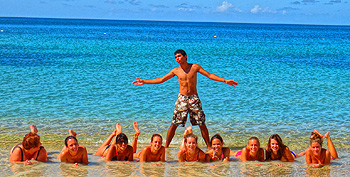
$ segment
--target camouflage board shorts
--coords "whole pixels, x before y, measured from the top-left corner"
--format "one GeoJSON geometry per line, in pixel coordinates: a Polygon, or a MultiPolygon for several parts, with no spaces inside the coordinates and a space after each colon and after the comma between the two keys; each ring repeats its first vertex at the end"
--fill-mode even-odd
{"type": "Polygon", "coordinates": [[[192,125],[205,125],[205,115],[202,109],[202,104],[197,94],[195,95],[188,96],[180,94],[179,94],[177,99],[175,103],[175,108],[173,113],[173,117],[172,124],[175,125],[184,127],[186,123],[188,113],[190,116],[190,120],[192,125]]]}

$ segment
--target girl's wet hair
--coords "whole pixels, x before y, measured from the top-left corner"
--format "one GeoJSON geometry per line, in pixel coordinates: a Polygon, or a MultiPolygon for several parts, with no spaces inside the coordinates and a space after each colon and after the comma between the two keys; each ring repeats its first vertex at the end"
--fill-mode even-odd
{"type": "Polygon", "coordinates": [[[211,146],[213,141],[215,139],[217,139],[221,141],[221,143],[223,143],[223,139],[222,138],[219,134],[215,134],[211,139],[210,142],[211,146]]]}
{"type": "Polygon", "coordinates": [[[313,142],[316,142],[320,144],[321,146],[323,142],[323,141],[321,136],[317,133],[313,132],[311,132],[310,142],[310,146],[313,142]]]}
{"type": "Polygon", "coordinates": [[[73,139],[77,142],[79,141],[75,138],[77,137],[72,136],[68,136],[67,138],[66,136],[65,142],[65,146],[68,147],[68,143],[67,145],[68,140],[73,139]]]}
{"type": "Polygon", "coordinates": [[[128,140],[127,136],[123,133],[121,133],[117,135],[116,140],[117,145],[118,143],[122,143],[125,142],[123,143],[128,144],[128,140]]]}
{"type": "Polygon", "coordinates": [[[197,143],[198,137],[196,135],[192,134],[187,134],[184,138],[184,142],[187,143],[187,139],[190,138],[194,138],[196,143],[197,143]]]}
{"type": "Polygon", "coordinates": [[[40,136],[36,134],[29,132],[31,133],[26,134],[24,138],[23,137],[22,146],[25,148],[23,149],[30,150],[32,148],[38,147],[40,144],[40,136]]]}
{"type": "Polygon", "coordinates": [[[158,136],[159,137],[160,137],[162,141],[162,136],[159,134],[153,134],[151,138],[151,142],[153,142],[154,137],[158,136]]]}
{"type": "Polygon", "coordinates": [[[283,142],[281,138],[278,134],[274,134],[270,136],[267,147],[266,152],[266,160],[272,160],[271,157],[272,150],[271,147],[271,140],[273,139],[277,141],[279,148],[278,152],[277,153],[279,161],[282,158],[283,154],[284,151],[287,146],[283,144],[283,142]]]}

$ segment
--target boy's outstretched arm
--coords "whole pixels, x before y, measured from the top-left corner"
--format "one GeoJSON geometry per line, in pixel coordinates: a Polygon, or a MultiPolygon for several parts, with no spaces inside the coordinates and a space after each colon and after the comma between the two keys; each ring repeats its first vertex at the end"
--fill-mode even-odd
{"type": "Polygon", "coordinates": [[[167,74],[162,77],[154,79],[148,80],[143,80],[139,78],[135,78],[138,80],[132,82],[132,84],[136,86],[140,85],[149,84],[159,84],[164,82],[175,76],[174,72],[172,71],[175,69],[172,70],[167,74]]]}
{"type": "Polygon", "coordinates": [[[200,65],[197,65],[199,68],[198,72],[212,80],[226,83],[226,84],[234,86],[234,85],[238,85],[238,83],[233,80],[228,80],[220,77],[214,74],[212,74],[203,69],[200,65]]]}

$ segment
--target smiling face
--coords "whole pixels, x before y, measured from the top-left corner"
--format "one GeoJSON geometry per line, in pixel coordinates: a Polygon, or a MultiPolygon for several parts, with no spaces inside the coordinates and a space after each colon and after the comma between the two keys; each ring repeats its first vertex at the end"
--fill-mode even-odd
{"type": "Polygon", "coordinates": [[[195,138],[191,137],[187,137],[189,138],[186,138],[186,148],[189,150],[195,150],[197,146],[197,142],[196,142],[195,138]]]}
{"type": "Polygon", "coordinates": [[[271,149],[273,152],[277,152],[280,148],[277,140],[273,139],[270,140],[270,145],[271,149]]]}
{"type": "Polygon", "coordinates": [[[126,140],[122,139],[118,139],[117,143],[117,147],[119,150],[124,151],[127,147],[128,142],[126,140]]]}
{"type": "Polygon", "coordinates": [[[68,151],[72,154],[74,154],[78,152],[79,147],[78,142],[74,139],[70,139],[67,141],[67,145],[68,151]]]}
{"type": "Polygon", "coordinates": [[[252,140],[249,140],[248,146],[252,154],[253,153],[257,153],[260,147],[260,145],[258,141],[259,140],[254,139],[250,139],[252,140]]]}
{"type": "Polygon", "coordinates": [[[321,155],[322,145],[321,145],[317,142],[312,142],[311,144],[311,148],[314,155],[317,156],[321,155]]]}
{"type": "Polygon", "coordinates": [[[215,152],[217,152],[221,150],[223,145],[223,143],[218,139],[216,138],[212,140],[212,147],[215,152]]]}
{"type": "Polygon", "coordinates": [[[153,141],[151,141],[151,148],[156,151],[160,150],[160,149],[162,145],[162,138],[158,136],[154,136],[153,139],[153,141]]]}

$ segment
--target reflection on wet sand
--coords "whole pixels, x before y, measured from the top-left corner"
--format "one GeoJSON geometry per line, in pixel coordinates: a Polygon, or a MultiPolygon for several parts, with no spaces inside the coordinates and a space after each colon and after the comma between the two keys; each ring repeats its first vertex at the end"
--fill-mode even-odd
{"type": "Polygon", "coordinates": [[[166,176],[165,173],[165,164],[161,162],[140,162],[140,173],[146,176],[166,176]]]}
{"type": "Polygon", "coordinates": [[[137,170],[139,168],[135,166],[138,165],[134,162],[130,162],[116,161],[110,161],[112,162],[107,162],[105,166],[108,171],[108,175],[113,176],[134,176],[134,175],[137,170]]]}
{"type": "Polygon", "coordinates": [[[312,166],[308,166],[306,170],[305,169],[306,175],[306,176],[313,177],[320,177],[318,176],[326,177],[331,176],[330,174],[331,170],[330,166],[325,166],[321,168],[312,168],[312,166]]]}
{"type": "Polygon", "coordinates": [[[31,162],[34,164],[29,165],[25,165],[22,163],[15,163],[11,164],[11,170],[15,175],[22,176],[43,176],[47,168],[45,168],[46,164],[47,163],[43,163],[32,160],[31,162]]]}
{"type": "Polygon", "coordinates": [[[81,165],[78,167],[74,167],[73,165],[75,164],[69,163],[61,163],[59,166],[59,167],[61,170],[60,174],[63,176],[83,176],[83,177],[88,175],[88,169],[87,171],[88,166],[86,165],[81,165]]]}

